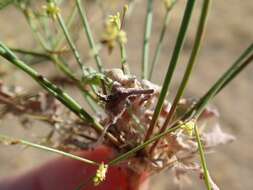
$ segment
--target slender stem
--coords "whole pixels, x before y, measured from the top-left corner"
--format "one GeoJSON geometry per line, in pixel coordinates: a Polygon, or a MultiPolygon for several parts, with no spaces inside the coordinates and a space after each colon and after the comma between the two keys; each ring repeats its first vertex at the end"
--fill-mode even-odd
{"type": "Polygon", "coordinates": [[[64,74],[72,80],[76,82],[80,80],[75,76],[75,75],[73,71],[69,68],[69,66],[61,62],[58,55],[51,55],[50,57],[53,62],[64,74]]]}
{"type": "Polygon", "coordinates": [[[127,63],[127,58],[125,45],[121,43],[119,43],[121,56],[121,63],[122,69],[124,73],[125,74],[129,75],[130,73],[129,67],[127,63]]]}
{"type": "MultiPolygon", "coordinates": [[[[64,21],[60,13],[58,13],[57,16],[58,21],[62,29],[68,43],[74,55],[74,56],[82,71],[83,77],[85,77],[88,73],[85,66],[83,65],[79,52],[78,52],[76,47],[70,36],[70,35],[64,21]]],[[[102,85],[103,91],[105,94],[106,90],[105,85],[102,80],[102,85]]]]}
{"type": "Polygon", "coordinates": [[[34,21],[37,21],[37,18],[36,20],[33,12],[32,9],[31,9],[27,7],[25,9],[21,8],[22,11],[32,31],[32,33],[34,37],[40,44],[43,48],[44,50],[48,51],[50,49],[49,45],[44,38],[40,33],[37,26],[38,23],[34,21]]]}
{"type": "MultiPolygon", "coordinates": [[[[199,101],[196,105],[192,110],[196,109],[196,111],[194,112],[190,110],[188,115],[194,113],[194,117],[197,118],[203,110],[207,103],[222,89],[240,72],[248,65],[253,61],[253,44],[251,44],[242,54],[237,60],[231,67],[228,71],[224,73],[224,74],[213,86],[199,101]]],[[[204,178],[207,189],[210,190],[212,189],[210,183],[210,179],[209,181],[210,176],[208,170],[206,162],[202,143],[201,142],[199,134],[198,127],[195,125],[194,129],[198,146],[199,153],[200,155],[202,168],[204,172],[204,178]]]]}
{"type": "MultiPolygon", "coordinates": [[[[102,133],[104,128],[103,127],[97,120],[97,119],[92,116],[85,111],[75,100],[57,86],[52,83],[46,78],[39,74],[32,68],[17,58],[15,54],[1,42],[0,43],[0,55],[22,70],[30,76],[37,82],[46,90],[55,97],[79,117],[83,120],[84,120],[92,124],[92,125],[98,132],[102,133]]],[[[118,144],[118,142],[116,138],[110,133],[106,133],[106,135],[113,143],[118,144]]]]}
{"type": "MultiPolygon", "coordinates": [[[[82,5],[80,0],[76,0],[76,5],[78,9],[78,11],[82,21],[83,27],[85,31],[88,41],[89,45],[91,49],[95,60],[99,71],[102,72],[103,72],[102,62],[97,50],[95,42],[90,28],[88,20],[86,14],[85,9],[82,8],[82,5]]],[[[104,81],[101,81],[103,93],[107,95],[106,88],[104,81]]]]}
{"type": "Polygon", "coordinates": [[[180,128],[182,124],[183,123],[175,123],[173,126],[162,133],[160,134],[158,134],[152,137],[148,140],[145,141],[141,144],[132,149],[127,152],[122,154],[116,158],[112,160],[107,164],[112,165],[113,165],[118,163],[123,160],[125,160],[131,156],[135,153],[144,148],[149,144],[161,138],[169,133],[170,133],[180,128]]]}
{"type": "Polygon", "coordinates": [[[86,13],[85,9],[82,8],[82,5],[80,0],[76,0],[76,5],[78,9],[79,15],[80,15],[84,30],[86,34],[88,41],[90,47],[94,56],[94,58],[96,62],[98,68],[100,72],[103,72],[102,62],[97,50],[95,42],[90,28],[86,13]]]}
{"type": "MultiPolygon", "coordinates": [[[[72,26],[73,22],[75,19],[77,13],[77,9],[75,5],[74,7],[66,22],[67,23],[66,25],[68,29],[72,26]]],[[[55,41],[54,48],[54,49],[58,49],[61,45],[63,42],[64,38],[64,34],[63,34],[60,32],[57,36],[55,41]]]]}
{"type": "Polygon", "coordinates": [[[202,112],[204,108],[218,93],[222,89],[232,81],[239,73],[240,72],[253,61],[253,42],[240,56],[230,68],[224,73],[210,89],[206,94],[202,96],[198,102],[189,110],[183,115],[179,117],[177,121],[173,121],[173,123],[169,125],[171,126],[169,127],[173,127],[175,122],[195,119],[196,120],[202,112]]]}
{"type": "Polygon", "coordinates": [[[181,25],[174,50],[167,72],[162,88],[153,116],[148,130],[146,135],[145,140],[149,139],[152,134],[158,118],[160,114],[169,86],[175,69],[175,67],[178,61],[179,56],[181,52],[184,41],[188,27],[191,17],[193,9],[195,2],[195,0],[188,0],[181,25]]]}
{"type": "Polygon", "coordinates": [[[94,97],[92,95],[89,91],[85,90],[81,81],[76,77],[68,66],[61,62],[58,56],[56,55],[51,55],[51,57],[50,57],[54,64],[68,77],[75,82],[75,84],[80,90],[82,92],[85,99],[88,104],[95,114],[97,112],[97,108],[94,104],[94,102],[97,103],[97,99],[94,97]]]}
{"type": "MultiPolygon", "coordinates": [[[[109,162],[109,165],[111,165],[119,163],[119,162],[128,158],[134,154],[135,153],[144,148],[149,144],[156,141],[161,138],[167,134],[172,132],[180,128],[183,124],[187,122],[187,118],[185,117],[180,119],[181,122],[184,118],[185,122],[184,123],[180,123],[179,121],[174,122],[170,128],[165,130],[164,132],[156,135],[152,137],[148,140],[127,152],[119,156],[113,160],[109,162]]],[[[199,139],[198,131],[196,132],[197,129],[195,125],[195,128],[194,128],[196,136],[198,136],[198,137],[197,141],[201,141],[199,139]]],[[[248,65],[249,61],[253,59],[253,56],[251,56],[245,61],[248,65]]],[[[204,162],[204,157],[201,158],[202,166],[205,161],[204,162]]],[[[186,115],[191,115],[191,111],[192,110],[188,111],[186,115]]],[[[208,171],[207,168],[206,163],[204,167],[203,168],[205,167],[204,171],[208,171]]],[[[201,147],[202,147],[200,143],[202,142],[198,142],[198,146],[201,147]]],[[[204,175],[208,175],[208,177],[206,177],[207,180],[209,176],[208,172],[204,175]]],[[[203,150],[202,148],[202,156],[204,155],[203,150]]],[[[253,44],[251,46],[253,49],[253,44]]],[[[241,59],[243,58],[241,57],[240,57],[241,59]]],[[[197,116],[196,114],[195,116],[197,116]]]]}
{"type": "MultiPolygon", "coordinates": [[[[70,36],[68,29],[68,25],[67,27],[60,13],[57,14],[57,19],[60,25],[64,35],[74,55],[74,56],[82,71],[83,76],[84,76],[87,74],[87,70],[86,72],[85,67],[83,64],[79,53],[73,41],[70,36]]],[[[56,61],[62,70],[63,71],[71,78],[77,81],[78,81],[78,86],[84,94],[84,98],[85,98],[88,104],[89,104],[93,111],[96,111],[96,109],[93,104],[92,100],[92,96],[86,91],[84,91],[82,85],[80,81],[75,79],[73,76],[71,71],[66,67],[65,68],[63,64],[59,64],[59,59],[54,59],[54,61],[56,61]]],[[[71,24],[72,17],[76,16],[75,15],[75,10],[74,8],[73,13],[70,18],[69,21],[71,24]]]]}
{"type": "Polygon", "coordinates": [[[53,39],[52,30],[51,30],[52,28],[50,26],[50,19],[47,17],[39,17],[39,19],[37,15],[36,18],[41,25],[42,31],[43,34],[44,32],[44,37],[49,44],[51,48],[53,45],[53,39]]]}
{"type": "MultiPolygon", "coordinates": [[[[79,90],[80,89],[82,89],[82,91],[87,102],[90,106],[93,111],[97,111],[96,110],[93,104],[92,99],[94,100],[90,94],[86,91],[85,93],[83,90],[82,84],[80,82],[65,65],[60,63],[59,59],[54,59],[57,57],[54,55],[49,55],[35,52],[18,49],[14,49],[14,51],[21,53],[30,54],[30,55],[39,56],[51,59],[65,74],[73,80],[78,81],[79,90]]],[[[48,45],[43,37],[38,30],[37,25],[37,23],[35,23],[34,14],[32,10],[28,8],[25,9],[21,8],[30,26],[35,37],[40,43],[43,48],[44,49],[51,54],[52,54],[50,50],[49,49],[49,45],[48,45]]],[[[72,21],[76,11],[76,7],[73,11],[73,12],[68,20],[67,27],[64,28],[68,28],[72,21]]],[[[63,37],[59,36],[59,41],[58,39],[55,45],[55,49],[59,48],[58,47],[62,42],[62,38],[63,37]]],[[[65,35],[69,36],[68,33],[67,29],[62,31],[66,31],[65,35]]],[[[64,23],[63,21],[63,25],[64,27],[64,23]]]]}
{"type": "MultiPolygon", "coordinates": [[[[149,144],[156,141],[161,138],[165,135],[174,131],[180,128],[183,124],[187,122],[188,117],[186,116],[192,115],[192,110],[189,110],[186,114],[177,121],[174,122],[169,129],[167,129],[162,133],[156,135],[152,137],[148,140],[127,152],[119,156],[113,160],[108,163],[111,165],[115,164],[121,161],[126,159],[138,151],[144,148],[149,144]],[[184,123],[180,123],[179,121],[184,121],[184,123]]],[[[244,62],[244,66],[248,65],[251,60],[252,62],[253,58],[253,55],[252,55],[244,62]]],[[[233,65],[228,71],[230,70],[234,70],[233,71],[232,73],[237,72],[237,69],[241,69],[240,70],[243,68],[231,69],[236,66],[233,65]]],[[[200,110],[195,112],[194,111],[195,115],[192,116],[196,118],[197,118],[198,114],[203,110],[200,110]]],[[[253,49],[253,44],[249,47],[251,47],[251,52],[253,49]]],[[[244,56],[245,58],[248,54],[244,56]]],[[[226,79],[224,82],[227,82],[226,79]]],[[[241,59],[243,58],[241,57],[240,57],[241,59]]],[[[229,72],[225,72],[227,73],[229,72]]]]}
{"type": "Polygon", "coordinates": [[[163,44],[164,39],[166,31],[167,31],[167,27],[170,19],[170,10],[172,9],[166,9],[166,13],[164,19],[162,29],[160,35],[159,40],[156,47],[155,54],[152,61],[150,71],[149,69],[149,74],[148,79],[151,80],[153,72],[154,69],[158,62],[160,57],[161,51],[163,44]]]}
{"type": "MultiPolygon", "coordinates": [[[[218,94],[227,84],[228,83],[245,67],[242,65],[239,67],[238,67],[237,71],[230,75],[226,82],[224,82],[222,86],[218,89],[220,90],[217,90],[216,94],[218,94]]],[[[238,63],[241,63],[253,50],[253,42],[242,54],[237,60],[236,62],[239,64],[235,64],[238,65],[240,64],[238,63]]]]}
{"type": "Polygon", "coordinates": [[[148,0],[147,5],[147,12],[145,24],[145,29],[143,45],[142,63],[142,77],[143,79],[147,79],[148,77],[148,67],[149,51],[149,47],[150,39],[152,28],[153,10],[153,0],[148,0]]]}
{"type": "Polygon", "coordinates": [[[59,23],[61,28],[63,31],[65,37],[67,41],[69,46],[73,53],[76,60],[82,71],[83,76],[85,76],[87,74],[87,70],[86,72],[85,67],[82,62],[79,52],[78,52],[76,47],[74,43],[71,38],[66,25],[60,13],[57,13],[57,19],[59,23]]]}
{"type": "Polygon", "coordinates": [[[30,142],[25,140],[19,139],[14,138],[10,137],[0,134],[0,141],[6,142],[5,141],[9,144],[13,145],[17,144],[21,144],[38,149],[39,149],[51,152],[67,157],[71,159],[77,160],[83,162],[87,164],[95,165],[99,165],[100,164],[96,162],[91,160],[74,155],[63,151],[52,148],[42,145],[30,142]]]}
{"type": "Polygon", "coordinates": [[[16,48],[9,48],[13,51],[21,54],[30,55],[36,57],[47,58],[45,59],[50,59],[50,55],[46,54],[48,53],[39,52],[31,50],[16,48]]]}
{"type": "MultiPolygon", "coordinates": [[[[210,6],[211,0],[205,0],[202,7],[202,10],[195,38],[193,49],[182,80],[179,88],[173,101],[171,108],[167,117],[160,131],[160,133],[164,131],[170,122],[173,117],[179,101],[181,98],[187,85],[193,69],[194,64],[196,63],[196,59],[198,55],[200,48],[201,43],[203,40],[205,28],[206,28],[207,18],[210,6]]],[[[155,148],[158,143],[158,140],[157,142],[153,144],[151,149],[150,150],[151,153],[155,148]]]]}
{"type": "Polygon", "coordinates": [[[198,145],[199,154],[201,159],[201,165],[204,172],[204,179],[206,186],[207,190],[211,190],[212,189],[210,184],[209,175],[208,169],[207,166],[205,157],[202,143],[200,137],[197,125],[195,123],[194,130],[195,134],[197,143],[198,145]]]}
{"type": "Polygon", "coordinates": [[[191,116],[197,117],[199,116],[205,107],[209,102],[211,100],[215,97],[218,93],[222,89],[233,79],[247,66],[253,61],[253,42],[242,54],[228,70],[223,74],[204,96],[200,98],[200,99],[195,105],[185,116],[186,117],[193,117],[191,116]]]}

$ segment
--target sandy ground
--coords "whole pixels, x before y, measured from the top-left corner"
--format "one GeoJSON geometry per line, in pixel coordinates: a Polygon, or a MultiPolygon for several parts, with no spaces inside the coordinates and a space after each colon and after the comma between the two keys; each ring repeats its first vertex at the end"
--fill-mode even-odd
{"type": "MultiPolygon", "coordinates": [[[[221,93],[216,97],[212,104],[216,106],[220,111],[221,115],[220,121],[224,130],[236,135],[237,139],[234,143],[219,148],[217,152],[208,156],[208,163],[212,176],[222,189],[239,190],[239,189],[248,190],[253,189],[253,166],[252,162],[253,158],[252,146],[253,126],[253,84],[253,66],[251,65],[234,81],[221,93]]],[[[187,91],[186,96],[200,97],[216,79],[229,67],[242,51],[246,47],[253,41],[253,4],[252,0],[246,0],[242,1],[236,0],[220,0],[214,1],[210,16],[205,41],[187,91]]],[[[0,178],[8,175],[27,170],[49,159],[53,155],[36,150],[28,149],[24,150],[16,147],[10,147],[0,146],[0,178]]],[[[11,8],[0,12],[0,40],[5,42],[13,46],[26,47],[33,47],[34,43],[30,40],[30,33],[25,24],[22,16],[11,8]]],[[[131,18],[127,24],[127,30],[129,35],[128,52],[129,61],[131,68],[134,72],[139,74],[141,57],[143,18],[145,10],[143,4],[137,4],[136,8],[131,18]]],[[[183,9],[184,1],[180,1],[173,11],[169,29],[167,33],[165,45],[162,52],[161,61],[155,70],[155,74],[154,81],[158,83],[162,82],[174,44],[183,9]]],[[[192,46],[197,21],[196,17],[200,11],[200,4],[197,2],[197,8],[194,13],[193,23],[191,24],[188,36],[172,87],[171,91],[172,95],[180,80],[192,46]]],[[[33,134],[22,129],[12,116],[10,116],[0,123],[0,132],[3,133],[32,140],[37,136],[36,130],[43,136],[44,129],[33,129],[33,134]]],[[[154,17],[154,23],[153,36],[151,46],[151,56],[154,49],[158,36],[164,12],[160,5],[156,5],[154,17]]],[[[161,173],[152,180],[152,184],[150,189],[155,189],[168,190],[172,189],[171,182],[171,176],[165,173],[161,173]]],[[[11,82],[29,87],[35,85],[26,77],[21,73],[17,72],[16,76],[10,76],[11,82]]],[[[116,65],[118,61],[114,58],[104,55],[108,68],[116,65]]],[[[182,189],[205,189],[201,186],[196,186],[198,183],[194,181],[193,184],[182,189]]],[[[91,8],[89,11],[89,16],[94,18],[97,9],[91,8]]]]}

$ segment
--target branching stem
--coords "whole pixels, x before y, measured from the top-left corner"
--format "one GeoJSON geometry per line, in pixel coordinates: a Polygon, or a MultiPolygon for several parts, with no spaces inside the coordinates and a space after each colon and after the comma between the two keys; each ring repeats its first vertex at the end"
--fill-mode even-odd
{"type": "MultiPolygon", "coordinates": [[[[84,120],[92,124],[92,125],[98,132],[102,133],[103,131],[103,127],[94,117],[89,114],[71,97],[57,86],[52,83],[46,78],[43,76],[39,74],[32,68],[17,58],[15,54],[1,42],[0,43],[0,55],[22,70],[30,76],[37,82],[46,90],[55,97],[79,117],[83,120],[84,120]]],[[[114,144],[118,144],[118,142],[116,138],[110,133],[106,133],[106,135],[114,144]]]]}
{"type": "Polygon", "coordinates": [[[83,27],[87,37],[89,45],[91,49],[95,60],[98,68],[100,72],[103,72],[102,62],[97,50],[95,42],[90,28],[86,13],[85,9],[82,8],[82,5],[80,0],[76,0],[76,5],[78,9],[79,14],[83,25],[83,27]]]}
{"type": "Polygon", "coordinates": [[[52,148],[38,144],[27,141],[26,140],[18,139],[10,137],[0,134],[0,142],[7,142],[5,143],[13,145],[17,144],[21,144],[38,149],[40,149],[46,151],[51,152],[67,157],[71,159],[77,160],[83,162],[87,164],[99,166],[99,163],[96,162],[91,160],[74,155],[63,151],[52,148]]]}

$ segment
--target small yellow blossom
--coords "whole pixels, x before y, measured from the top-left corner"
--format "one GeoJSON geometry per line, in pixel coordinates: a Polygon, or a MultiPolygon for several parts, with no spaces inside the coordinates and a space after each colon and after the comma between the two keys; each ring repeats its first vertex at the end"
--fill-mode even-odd
{"type": "Polygon", "coordinates": [[[47,3],[47,5],[44,5],[43,8],[46,12],[47,15],[54,19],[56,19],[57,15],[60,11],[60,8],[56,6],[58,5],[54,4],[56,3],[51,2],[47,3]]]}
{"type": "Polygon", "coordinates": [[[108,165],[107,165],[102,162],[99,166],[99,167],[96,172],[96,174],[93,179],[93,182],[96,187],[98,185],[105,180],[107,171],[108,169],[108,165]]]}
{"type": "Polygon", "coordinates": [[[109,16],[105,25],[105,29],[102,35],[102,43],[106,44],[108,46],[109,52],[111,52],[115,46],[117,42],[123,44],[125,44],[127,41],[127,37],[126,33],[121,27],[122,23],[121,19],[121,15],[118,11],[116,14],[117,15],[111,15],[109,16]]]}
{"type": "Polygon", "coordinates": [[[176,0],[163,0],[164,2],[164,4],[167,10],[169,10],[173,7],[176,2],[176,0]]]}
{"type": "Polygon", "coordinates": [[[109,18],[109,23],[113,26],[111,27],[116,27],[116,28],[119,32],[121,28],[121,24],[120,13],[118,12],[117,11],[116,15],[110,15],[109,18]]]}
{"type": "Polygon", "coordinates": [[[181,125],[181,129],[183,129],[183,132],[189,136],[193,136],[194,126],[195,128],[196,122],[192,120],[190,121],[188,121],[188,122],[181,125]]]}

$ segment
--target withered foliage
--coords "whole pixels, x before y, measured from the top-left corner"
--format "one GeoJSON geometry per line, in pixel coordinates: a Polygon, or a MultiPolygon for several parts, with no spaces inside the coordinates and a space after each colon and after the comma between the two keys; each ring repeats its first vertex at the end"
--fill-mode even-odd
{"type": "MultiPolygon", "coordinates": [[[[119,69],[106,70],[106,76],[113,81],[112,86],[108,95],[103,95],[97,94],[106,113],[97,115],[104,128],[103,134],[99,134],[87,123],[79,119],[68,110],[53,97],[45,93],[40,92],[32,97],[22,93],[17,87],[13,88],[8,88],[1,81],[0,91],[1,117],[8,113],[18,116],[23,124],[35,119],[48,123],[52,129],[50,134],[47,138],[51,146],[61,149],[70,150],[93,148],[100,143],[111,145],[104,136],[106,132],[111,132],[122,144],[114,149],[121,153],[137,146],[143,142],[157,102],[160,92],[161,87],[146,80],[139,80],[135,77],[130,77],[126,75],[119,69]]],[[[174,171],[176,181],[188,172],[196,172],[203,180],[203,173],[200,166],[194,159],[198,153],[198,146],[195,137],[185,133],[182,128],[163,137],[159,142],[152,154],[149,153],[150,145],[127,160],[129,167],[137,172],[148,171],[151,173],[156,173],[168,168],[174,171]]],[[[233,141],[235,137],[222,131],[217,121],[219,116],[217,110],[207,107],[198,119],[197,124],[200,130],[201,138],[207,153],[212,151],[214,147],[233,141]]],[[[161,128],[170,110],[171,105],[169,101],[165,101],[159,118],[154,130],[153,135],[157,134],[161,128]]],[[[195,101],[190,99],[181,99],[173,120],[176,120],[190,108],[194,105],[195,101]]],[[[219,188],[211,181],[214,190],[219,188]]]]}

